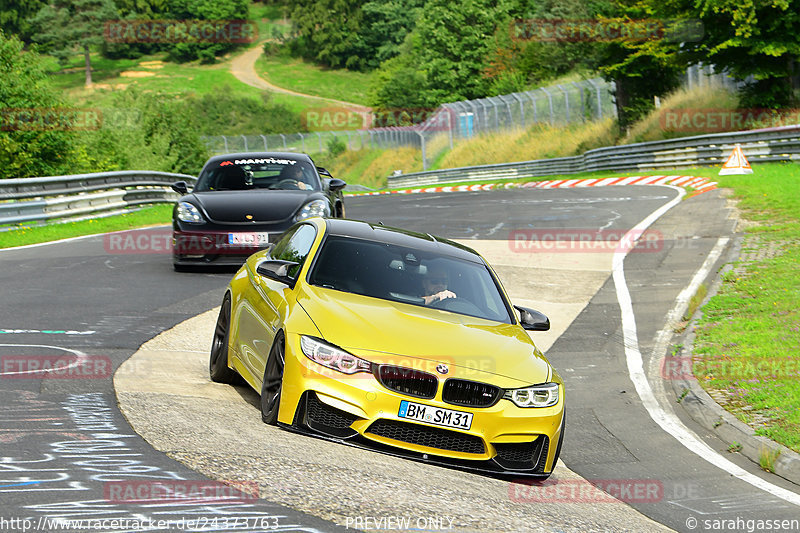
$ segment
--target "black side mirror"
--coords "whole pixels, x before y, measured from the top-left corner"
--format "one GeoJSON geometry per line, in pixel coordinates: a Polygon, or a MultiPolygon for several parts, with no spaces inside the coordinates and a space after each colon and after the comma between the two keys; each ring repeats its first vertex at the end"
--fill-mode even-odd
{"type": "Polygon", "coordinates": [[[179,181],[171,185],[172,190],[182,195],[184,195],[188,194],[188,186],[186,182],[184,181],[179,181]]]}
{"type": "Polygon", "coordinates": [[[542,331],[548,331],[550,328],[550,322],[548,317],[539,311],[515,305],[514,307],[520,314],[520,323],[525,330],[542,331]]]}
{"type": "Polygon", "coordinates": [[[284,283],[291,286],[294,286],[294,279],[290,278],[288,274],[289,269],[295,266],[299,265],[299,263],[291,261],[273,259],[265,261],[259,264],[256,270],[258,274],[267,278],[284,283]]]}
{"type": "Polygon", "coordinates": [[[335,192],[340,191],[346,187],[346,182],[340,179],[333,178],[328,181],[328,187],[330,191],[335,192]]]}

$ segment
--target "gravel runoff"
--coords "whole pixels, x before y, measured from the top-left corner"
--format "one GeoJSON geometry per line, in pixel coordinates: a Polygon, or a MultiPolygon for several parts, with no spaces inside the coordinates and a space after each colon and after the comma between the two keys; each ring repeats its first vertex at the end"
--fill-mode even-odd
{"type": "MultiPolygon", "coordinates": [[[[407,460],[371,451],[292,433],[261,423],[257,394],[247,387],[218,384],[208,381],[208,350],[217,313],[216,309],[186,321],[152,339],[118,369],[114,381],[121,410],[136,431],[156,449],[214,480],[257,482],[260,497],[352,528],[365,530],[390,529],[397,531],[428,530],[499,532],[536,531],[548,532],[641,531],[671,531],[625,504],[606,496],[590,502],[575,501],[554,489],[578,491],[590,486],[560,462],[551,478],[560,484],[544,489],[407,460]]],[[[562,303],[564,309],[550,314],[553,324],[561,324],[549,338],[536,337],[539,345],[545,350],[576,316],[607,277],[608,260],[600,258],[594,269],[586,269],[585,262],[577,279],[583,280],[583,291],[576,291],[573,280],[569,301],[562,303]]],[[[484,248],[481,252],[492,262],[515,300],[530,305],[544,302],[529,297],[520,270],[534,265],[513,264],[518,259],[499,257],[484,248]]],[[[552,303],[564,297],[552,292],[552,303]]]]}

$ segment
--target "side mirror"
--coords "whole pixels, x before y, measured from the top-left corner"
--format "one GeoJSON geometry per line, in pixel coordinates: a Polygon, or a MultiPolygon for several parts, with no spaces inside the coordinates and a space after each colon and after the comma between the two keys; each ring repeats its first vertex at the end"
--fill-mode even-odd
{"type": "Polygon", "coordinates": [[[299,263],[291,261],[273,259],[260,263],[256,269],[256,272],[260,275],[273,280],[284,283],[291,286],[294,284],[294,280],[288,276],[288,272],[291,267],[299,265],[299,263]]]}
{"type": "Polygon", "coordinates": [[[514,307],[520,314],[520,323],[525,330],[540,331],[548,331],[550,328],[550,322],[548,317],[539,311],[515,305],[514,307]]]}
{"type": "Polygon", "coordinates": [[[340,179],[333,178],[328,181],[328,187],[330,191],[335,192],[340,191],[346,187],[346,182],[340,179]]]}
{"type": "Polygon", "coordinates": [[[186,182],[184,181],[179,181],[171,185],[172,190],[182,195],[184,195],[188,194],[188,186],[186,182]]]}

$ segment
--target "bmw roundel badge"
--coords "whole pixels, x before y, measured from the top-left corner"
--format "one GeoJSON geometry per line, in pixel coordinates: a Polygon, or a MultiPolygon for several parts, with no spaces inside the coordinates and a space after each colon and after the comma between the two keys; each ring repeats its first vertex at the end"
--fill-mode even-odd
{"type": "Polygon", "coordinates": [[[447,365],[443,364],[439,364],[438,366],[437,364],[436,370],[441,374],[447,374],[449,371],[449,369],[447,365]]]}

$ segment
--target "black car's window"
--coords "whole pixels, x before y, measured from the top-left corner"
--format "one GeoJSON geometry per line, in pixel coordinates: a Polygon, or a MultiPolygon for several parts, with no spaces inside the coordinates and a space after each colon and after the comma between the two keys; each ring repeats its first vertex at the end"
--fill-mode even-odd
{"type": "Polygon", "coordinates": [[[312,226],[304,223],[285,235],[276,243],[269,254],[273,259],[277,259],[297,262],[299,264],[289,269],[288,274],[290,278],[295,280],[310,251],[316,236],[316,229],[312,226]]]}
{"type": "Polygon", "coordinates": [[[430,287],[430,282],[445,282],[448,290],[457,296],[430,305],[453,312],[506,323],[513,323],[508,308],[496,282],[486,265],[390,244],[339,236],[328,236],[323,244],[309,278],[310,283],[317,286],[415,305],[425,305],[426,287],[430,287]]]}
{"type": "Polygon", "coordinates": [[[314,166],[306,161],[284,158],[270,158],[239,159],[221,160],[207,166],[202,172],[198,179],[195,191],[199,192],[210,191],[260,189],[291,190],[302,190],[317,191],[321,190],[321,182],[314,166]]]}

